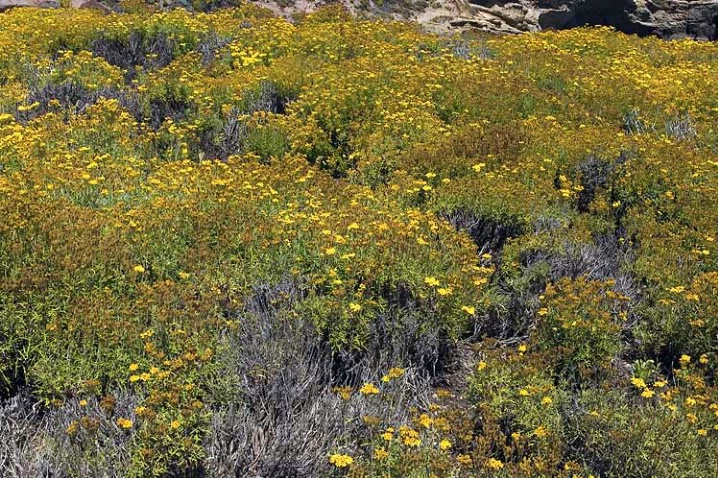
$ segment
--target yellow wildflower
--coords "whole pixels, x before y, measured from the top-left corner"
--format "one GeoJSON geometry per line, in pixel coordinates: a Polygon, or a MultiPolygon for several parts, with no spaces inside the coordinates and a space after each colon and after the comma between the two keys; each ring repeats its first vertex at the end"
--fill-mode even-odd
{"type": "Polygon", "coordinates": [[[373,454],[374,459],[379,460],[386,458],[389,454],[383,447],[378,447],[380,448],[375,448],[373,454]]]}
{"type": "Polygon", "coordinates": [[[501,469],[504,467],[504,463],[501,461],[494,458],[489,458],[486,463],[486,467],[490,469],[496,470],[501,469]]]}
{"type": "Polygon", "coordinates": [[[354,461],[352,457],[348,455],[342,454],[334,454],[329,457],[329,462],[338,468],[343,468],[352,465],[354,461]]]}
{"type": "Polygon", "coordinates": [[[471,457],[469,455],[461,454],[457,456],[457,462],[461,465],[466,466],[470,466],[473,462],[471,457]]]}
{"type": "Polygon", "coordinates": [[[133,422],[131,420],[124,418],[118,418],[116,421],[117,425],[125,429],[131,428],[133,426],[133,422]]]}
{"type": "Polygon", "coordinates": [[[370,383],[366,383],[358,390],[364,395],[375,395],[379,393],[379,389],[374,385],[370,383]]]}
{"type": "Polygon", "coordinates": [[[430,277],[425,277],[424,280],[425,284],[430,285],[428,286],[438,287],[440,284],[439,280],[432,276],[428,276],[430,277]]]}
{"type": "Polygon", "coordinates": [[[430,428],[433,422],[433,419],[426,414],[421,414],[419,418],[419,424],[425,428],[430,428]]]}

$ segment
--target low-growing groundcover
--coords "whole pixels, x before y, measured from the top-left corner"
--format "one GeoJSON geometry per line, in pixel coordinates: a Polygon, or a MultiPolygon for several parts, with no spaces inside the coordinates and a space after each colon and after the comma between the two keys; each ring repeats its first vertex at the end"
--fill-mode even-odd
{"type": "Polygon", "coordinates": [[[331,6],[290,23],[249,5],[206,13],[142,11],[105,16],[89,11],[17,9],[0,17],[0,475],[7,477],[710,477],[718,476],[718,392],[716,381],[718,318],[718,44],[634,38],[603,28],[477,39],[428,36],[410,24],[360,21],[331,6]]]}

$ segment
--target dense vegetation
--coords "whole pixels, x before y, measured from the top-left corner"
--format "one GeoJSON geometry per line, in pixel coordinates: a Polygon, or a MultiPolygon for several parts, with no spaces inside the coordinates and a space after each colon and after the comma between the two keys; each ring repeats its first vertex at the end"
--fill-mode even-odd
{"type": "Polygon", "coordinates": [[[290,23],[245,5],[205,14],[143,12],[106,16],[88,11],[19,9],[0,16],[0,475],[8,477],[231,477],[715,477],[718,473],[718,246],[718,44],[634,38],[601,28],[494,38],[454,39],[423,34],[410,24],[356,21],[332,7],[290,23]]]}

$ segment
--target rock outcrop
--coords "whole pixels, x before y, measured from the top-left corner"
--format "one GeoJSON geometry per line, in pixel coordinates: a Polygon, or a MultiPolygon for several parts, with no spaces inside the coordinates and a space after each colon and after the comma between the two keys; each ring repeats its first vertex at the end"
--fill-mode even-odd
{"type": "Polygon", "coordinates": [[[676,38],[687,37],[706,40],[718,40],[718,0],[512,0],[469,0],[473,13],[451,20],[451,25],[457,27],[472,27],[499,33],[512,33],[550,29],[562,29],[586,25],[607,25],[629,34],[637,34],[642,36],[655,35],[665,38],[676,38]]]}
{"type": "Polygon", "coordinates": [[[0,0],[0,13],[10,9],[18,7],[25,7],[48,8],[56,8],[59,6],[59,2],[54,0],[0,0]]]}
{"type": "Polygon", "coordinates": [[[96,0],[71,0],[70,5],[71,8],[84,9],[93,9],[98,10],[105,13],[110,13],[111,9],[107,6],[101,3],[96,0]]]}
{"type": "MultiPolygon", "coordinates": [[[[59,0],[0,0],[0,13],[10,9],[20,7],[49,8],[59,8],[59,0]]],[[[95,9],[107,13],[111,12],[110,8],[96,0],[71,0],[70,7],[77,8],[88,9],[86,8],[95,9]]]]}

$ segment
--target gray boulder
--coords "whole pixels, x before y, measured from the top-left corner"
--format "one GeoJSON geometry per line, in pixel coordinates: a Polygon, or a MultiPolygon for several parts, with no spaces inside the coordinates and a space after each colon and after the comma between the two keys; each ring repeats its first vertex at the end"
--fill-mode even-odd
{"type": "Polygon", "coordinates": [[[704,40],[718,40],[718,0],[515,0],[468,0],[473,9],[473,13],[455,21],[456,26],[467,25],[497,32],[510,33],[548,29],[562,29],[587,25],[607,25],[629,34],[648,35],[656,35],[663,38],[687,37],[704,40]]]}

